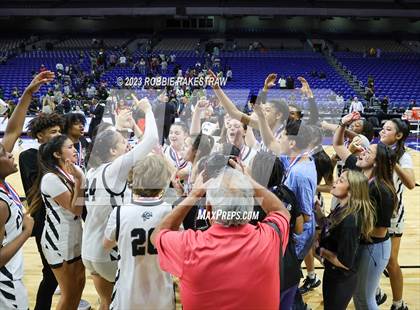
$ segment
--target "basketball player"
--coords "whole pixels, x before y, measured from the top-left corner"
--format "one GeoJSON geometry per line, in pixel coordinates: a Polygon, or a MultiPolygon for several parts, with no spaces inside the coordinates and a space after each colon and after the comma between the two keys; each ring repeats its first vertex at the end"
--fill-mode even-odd
{"type": "Polygon", "coordinates": [[[178,171],[188,166],[188,162],[184,159],[185,147],[185,142],[188,137],[188,131],[187,127],[182,123],[178,122],[171,125],[169,132],[168,139],[170,144],[164,146],[163,151],[164,154],[167,159],[178,171]]]}
{"type": "Polygon", "coordinates": [[[100,310],[108,309],[111,302],[111,296],[116,274],[118,254],[115,250],[106,250],[101,246],[108,218],[114,208],[123,203],[125,197],[131,196],[127,186],[127,179],[130,171],[137,161],[143,160],[159,142],[157,127],[152,109],[149,101],[145,98],[140,101],[133,95],[137,105],[144,111],[146,119],[146,126],[143,138],[133,149],[128,152],[128,142],[120,133],[109,129],[100,133],[96,136],[88,164],[91,168],[87,173],[87,193],[86,198],[87,215],[83,233],[82,256],[86,268],[91,272],[95,287],[99,295],[101,302],[100,310]]]}
{"type": "Polygon", "coordinates": [[[118,271],[112,300],[111,309],[175,309],[175,299],[172,279],[169,273],[164,272],[160,269],[156,249],[150,242],[150,236],[163,217],[171,212],[173,206],[163,201],[162,197],[170,179],[170,172],[169,165],[162,155],[148,155],[143,161],[137,163],[133,170],[133,198],[130,204],[116,207],[111,213],[105,233],[104,246],[110,250],[117,243],[121,258],[118,263],[118,271]]]}
{"type": "MultiPolygon", "coordinates": [[[[403,300],[403,276],[398,261],[398,257],[401,239],[404,228],[404,209],[403,192],[405,187],[411,190],[415,188],[415,178],[412,159],[410,155],[405,149],[404,144],[410,132],[410,127],[408,123],[400,119],[393,118],[385,123],[380,133],[381,142],[393,148],[397,154],[397,163],[393,175],[394,186],[397,192],[398,202],[397,209],[394,211],[389,232],[391,239],[391,254],[389,262],[386,269],[389,274],[393,296],[393,301],[392,310],[407,310],[408,308],[403,300]]],[[[386,301],[386,294],[381,294],[380,289],[377,293],[377,298],[378,305],[386,301]]]]}
{"type": "Polygon", "coordinates": [[[28,309],[28,300],[27,293],[22,281],[23,273],[23,252],[21,248],[26,241],[31,235],[34,222],[31,217],[23,213],[23,207],[21,202],[19,196],[13,188],[5,179],[10,175],[17,172],[17,166],[11,153],[17,140],[21,134],[27,111],[31,102],[32,95],[37,92],[42,85],[51,82],[54,78],[54,73],[50,71],[44,71],[36,76],[27,87],[23,93],[17,106],[10,118],[3,138],[0,144],[0,240],[1,244],[0,251],[0,309],[28,309]]]}
{"type": "Polygon", "coordinates": [[[80,301],[85,282],[85,269],[81,260],[81,252],[82,232],[81,215],[83,211],[83,203],[79,200],[83,199],[85,178],[81,168],[77,167],[77,152],[74,147],[73,141],[63,134],[51,139],[39,148],[39,174],[31,189],[29,196],[31,203],[30,209],[31,213],[37,212],[44,204],[46,208],[46,216],[41,241],[42,251],[58,282],[61,291],[61,295],[56,309],[77,309],[80,301]]]}
{"type": "MultiPolygon", "coordinates": [[[[269,100],[262,105],[263,110],[270,128],[274,133],[276,139],[280,137],[280,135],[284,128],[289,114],[287,104],[283,101],[273,100],[269,100]]],[[[232,118],[238,120],[246,125],[258,130],[258,118],[254,114],[250,116],[240,111],[217,84],[215,83],[211,85],[222,106],[232,118]]],[[[276,74],[270,74],[266,79],[263,91],[260,96],[262,97],[256,100],[265,101],[266,94],[269,88],[273,86],[276,79],[276,74]]],[[[209,76],[215,80],[218,77],[209,69],[209,76]]],[[[255,146],[261,150],[267,150],[262,142],[259,146],[255,146]]]]}

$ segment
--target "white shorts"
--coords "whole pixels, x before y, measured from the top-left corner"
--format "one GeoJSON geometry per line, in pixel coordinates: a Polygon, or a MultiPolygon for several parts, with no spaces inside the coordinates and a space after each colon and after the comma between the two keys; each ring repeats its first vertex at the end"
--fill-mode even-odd
{"type": "Polygon", "coordinates": [[[0,281],[0,309],[11,309],[28,310],[29,308],[27,292],[26,288],[23,284],[22,280],[18,280],[14,281],[0,281]]]}
{"type": "Polygon", "coordinates": [[[116,274],[118,267],[118,263],[117,261],[107,262],[94,262],[87,260],[83,259],[83,263],[86,268],[91,274],[100,276],[109,282],[113,283],[115,282],[116,274]]]}
{"type": "Polygon", "coordinates": [[[404,227],[404,214],[400,217],[392,217],[391,220],[391,225],[388,229],[389,235],[392,237],[400,237],[403,235],[404,227]]]}
{"type": "Polygon", "coordinates": [[[70,264],[77,261],[81,259],[81,244],[78,244],[74,247],[70,249],[61,250],[61,248],[55,249],[51,248],[48,244],[44,243],[43,244],[41,240],[42,250],[44,255],[48,263],[52,269],[58,268],[62,266],[65,261],[70,264]]]}
{"type": "Polygon", "coordinates": [[[51,237],[52,233],[48,233],[46,226],[43,232],[41,239],[41,244],[43,253],[47,261],[51,268],[58,268],[62,266],[64,262],[71,263],[75,262],[81,259],[82,235],[82,229],[81,222],[80,221],[67,225],[66,229],[61,232],[61,236],[58,240],[54,237],[51,237]]]}

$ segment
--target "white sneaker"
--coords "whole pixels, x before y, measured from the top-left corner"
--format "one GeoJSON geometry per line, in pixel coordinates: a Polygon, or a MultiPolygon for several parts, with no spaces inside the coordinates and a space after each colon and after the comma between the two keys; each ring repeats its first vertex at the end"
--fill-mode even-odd
{"type": "Polygon", "coordinates": [[[78,310],[87,310],[91,309],[91,306],[88,301],[81,299],[79,303],[78,310]]]}
{"type": "Polygon", "coordinates": [[[61,291],[59,286],[57,286],[56,291],[55,289],[54,295],[61,295],[61,291]]]}

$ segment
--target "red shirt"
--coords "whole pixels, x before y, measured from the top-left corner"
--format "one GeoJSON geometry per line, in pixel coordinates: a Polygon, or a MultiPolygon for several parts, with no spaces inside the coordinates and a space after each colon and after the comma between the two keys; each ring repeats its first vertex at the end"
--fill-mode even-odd
{"type": "Polygon", "coordinates": [[[157,236],[158,259],[162,269],[180,278],[181,301],[184,309],[279,309],[280,286],[279,273],[279,251],[280,239],[278,233],[270,226],[263,222],[273,222],[279,227],[282,237],[283,253],[287,245],[289,230],[289,222],[280,212],[271,212],[262,223],[259,223],[255,226],[248,224],[235,227],[225,227],[215,223],[205,232],[192,230],[178,231],[162,230],[157,236]]]}

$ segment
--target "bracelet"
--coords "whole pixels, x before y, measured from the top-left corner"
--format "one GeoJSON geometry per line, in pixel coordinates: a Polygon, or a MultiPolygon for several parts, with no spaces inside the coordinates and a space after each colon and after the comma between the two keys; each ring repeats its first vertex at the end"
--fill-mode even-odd
{"type": "Polygon", "coordinates": [[[342,120],[340,120],[338,125],[341,127],[346,127],[346,124],[343,123],[342,120]]]}

